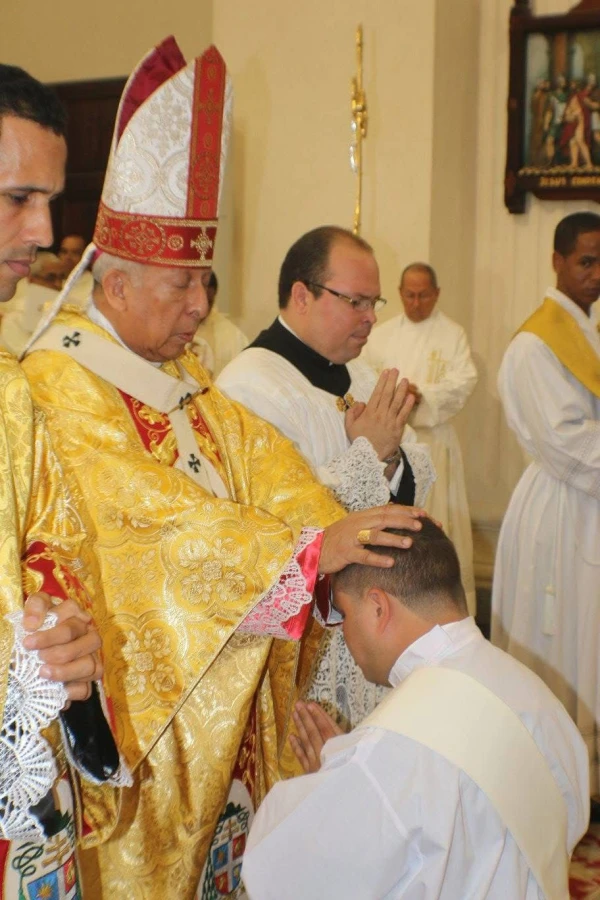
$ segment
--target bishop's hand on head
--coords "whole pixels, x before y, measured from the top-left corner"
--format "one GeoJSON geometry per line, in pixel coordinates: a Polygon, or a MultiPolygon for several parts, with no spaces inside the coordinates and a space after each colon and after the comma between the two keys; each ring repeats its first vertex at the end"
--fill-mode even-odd
{"type": "Polygon", "coordinates": [[[387,505],[350,513],[346,518],[339,520],[325,528],[319,563],[319,574],[331,574],[340,570],[351,563],[358,563],[383,568],[387,568],[393,565],[393,558],[368,549],[363,545],[370,544],[408,549],[412,543],[410,536],[394,534],[386,529],[409,529],[418,532],[421,528],[420,518],[427,517],[426,511],[420,508],[397,505],[387,505]]]}

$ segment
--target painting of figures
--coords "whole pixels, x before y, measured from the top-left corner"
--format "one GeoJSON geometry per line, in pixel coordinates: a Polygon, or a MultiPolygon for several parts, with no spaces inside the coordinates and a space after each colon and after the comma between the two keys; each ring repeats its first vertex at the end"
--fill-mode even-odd
{"type": "Polygon", "coordinates": [[[524,165],[518,174],[527,174],[571,172],[600,172],[600,29],[578,32],[561,32],[550,34],[530,34],[527,41],[525,91],[525,122],[523,155],[524,165]]]}

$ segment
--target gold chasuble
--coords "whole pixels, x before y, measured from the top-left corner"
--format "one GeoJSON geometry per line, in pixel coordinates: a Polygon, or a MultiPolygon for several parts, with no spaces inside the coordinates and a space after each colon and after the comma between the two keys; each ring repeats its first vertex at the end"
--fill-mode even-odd
{"type": "Polygon", "coordinates": [[[83,537],[80,519],[62,491],[62,473],[48,441],[42,416],[34,413],[29,387],[20,367],[13,356],[0,351],[0,569],[2,576],[0,595],[0,711],[4,709],[9,666],[13,641],[13,626],[4,618],[9,614],[23,609],[24,594],[45,589],[58,598],[73,597],[85,608],[88,604],[80,586],[66,568],[65,563],[76,569],[79,564],[83,537]]]}
{"type": "Polygon", "coordinates": [[[539,337],[552,351],[560,362],[570,371],[572,375],[594,395],[600,398],[600,360],[575,320],[560,304],[550,297],[546,297],[543,303],[525,322],[516,333],[529,332],[539,337]]]}
{"type": "MultiPolygon", "coordinates": [[[[84,790],[84,811],[88,833],[82,858],[85,886],[93,900],[192,898],[206,862],[217,888],[203,888],[202,900],[229,894],[228,884],[238,883],[220,865],[228,843],[208,851],[234,776],[256,806],[278,775],[298,670],[307,671],[311,654],[298,661],[299,644],[237,629],[278,580],[295,553],[303,526],[324,527],[345,515],[328,491],[315,481],[307,464],[275,429],[218,393],[191,351],[161,368],[171,376],[189,375],[202,387],[185,407],[200,454],[212,464],[230,496],[220,499],[176,466],[177,443],[168,417],[112,385],[61,351],[34,349],[23,363],[37,405],[43,410],[68,483],[85,507],[84,514],[92,522],[94,551],[82,576],[94,601],[94,618],[103,640],[107,682],[115,719],[118,745],[134,776],[134,787],[116,792],[84,790]]],[[[247,822],[235,802],[228,802],[229,852],[241,862],[247,822]]],[[[80,337],[90,331],[116,344],[106,331],[67,307],[54,321],[80,337]]]]}
{"type": "Polygon", "coordinates": [[[2,588],[0,595],[0,708],[4,710],[9,664],[12,650],[13,626],[4,618],[7,614],[22,609],[23,601],[23,588],[21,568],[22,543],[33,475],[33,410],[27,384],[19,367],[14,358],[2,352],[0,358],[0,561],[2,576],[2,588]]]}
{"type": "MultiPolygon", "coordinates": [[[[17,741],[12,745],[18,765],[3,747],[7,770],[1,773],[11,782],[3,787],[1,809],[8,808],[14,782],[21,784],[20,798],[32,797],[38,775],[44,792],[44,766],[39,767],[39,730],[35,713],[35,701],[28,692],[29,684],[17,684],[17,694],[10,694],[11,703],[7,705],[7,686],[14,639],[13,626],[5,616],[22,611],[24,595],[43,589],[61,600],[71,596],[83,608],[90,608],[76,575],[86,551],[82,523],[63,489],[61,470],[48,439],[42,415],[34,411],[28,385],[20,367],[12,356],[0,352],[0,570],[2,574],[0,594],[0,720],[17,741]],[[15,725],[17,705],[33,714],[27,728],[29,740],[21,747],[15,725]]],[[[55,720],[42,734],[52,749],[58,777],[53,786],[53,799],[61,814],[61,823],[50,840],[40,837],[12,841],[0,840],[0,897],[42,896],[36,892],[44,882],[77,883],[75,856],[75,835],[82,830],[77,808],[77,772],[69,775],[58,727],[55,720]],[[75,800],[71,788],[75,788],[75,800]]],[[[18,819],[2,822],[7,834],[13,833],[18,819]]],[[[18,807],[25,816],[28,803],[18,807]]]]}

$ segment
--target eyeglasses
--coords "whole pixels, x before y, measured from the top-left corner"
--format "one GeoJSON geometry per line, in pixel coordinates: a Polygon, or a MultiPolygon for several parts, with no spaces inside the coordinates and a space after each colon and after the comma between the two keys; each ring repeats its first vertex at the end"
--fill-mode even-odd
{"type": "Polygon", "coordinates": [[[378,311],[384,308],[388,300],[381,297],[372,299],[367,297],[353,298],[338,291],[317,283],[311,282],[304,282],[309,289],[314,288],[327,291],[334,296],[350,304],[353,309],[357,311],[364,312],[368,310],[378,311]]]}

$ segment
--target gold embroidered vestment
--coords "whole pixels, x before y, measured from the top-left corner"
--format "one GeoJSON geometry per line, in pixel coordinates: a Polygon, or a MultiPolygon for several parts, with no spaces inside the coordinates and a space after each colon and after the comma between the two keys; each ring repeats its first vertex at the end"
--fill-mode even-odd
{"type": "MultiPolygon", "coordinates": [[[[323,527],[345,515],[328,491],[315,481],[307,464],[274,428],[225,398],[213,385],[189,404],[190,421],[201,419],[207,428],[195,428],[199,449],[217,469],[233,500],[216,499],[176,467],[174,442],[163,435],[145,447],[135,416],[152,417],[152,411],[128,402],[117,389],[58,351],[33,351],[23,362],[36,403],[44,410],[68,484],[81,499],[93,528],[93,553],[86,556],[83,580],[94,601],[94,618],[102,636],[108,686],[116,723],[118,745],[135,775],[134,787],[107,801],[107,792],[85,788],[85,815],[92,830],[86,844],[105,843],[83,855],[94,897],[136,896],[141,898],[192,897],[224,799],[252,704],[256,700],[260,770],[256,801],[278,776],[278,756],[287,725],[297,663],[297,644],[235,632],[238,625],[279,577],[293,551],[303,526],[323,527]]],[[[107,333],[68,307],[54,320],[74,329],[107,333]]],[[[177,360],[201,385],[208,379],[191,351],[177,360]]],[[[171,376],[178,371],[172,362],[163,366],[171,376]]],[[[157,412],[157,430],[166,426],[157,412]]]]}

